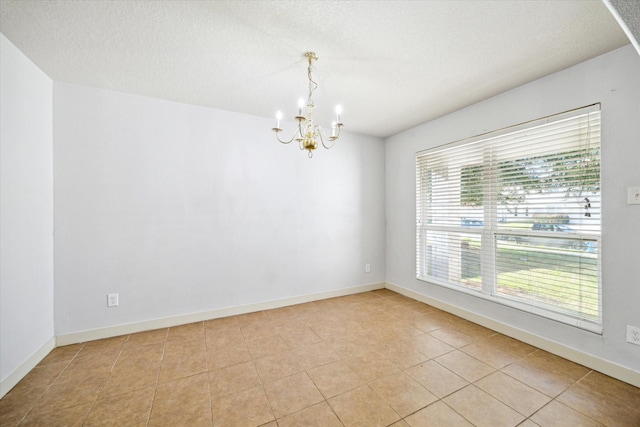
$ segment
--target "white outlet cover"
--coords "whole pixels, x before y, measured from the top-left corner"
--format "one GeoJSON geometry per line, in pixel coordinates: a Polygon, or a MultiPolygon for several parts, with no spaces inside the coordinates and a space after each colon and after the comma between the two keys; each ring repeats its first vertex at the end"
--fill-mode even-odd
{"type": "Polygon", "coordinates": [[[119,302],[118,293],[114,293],[112,294],[108,294],[107,297],[107,306],[110,307],[114,307],[119,305],[119,302]]]}
{"type": "Polygon", "coordinates": [[[627,342],[637,345],[640,345],[640,328],[629,325],[627,325],[627,342]]]}

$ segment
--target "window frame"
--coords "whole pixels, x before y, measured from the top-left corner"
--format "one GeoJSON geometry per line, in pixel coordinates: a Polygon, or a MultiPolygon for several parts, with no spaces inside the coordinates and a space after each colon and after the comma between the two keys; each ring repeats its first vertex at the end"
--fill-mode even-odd
{"type": "MultiPolygon", "coordinates": [[[[488,163],[484,146],[490,144],[492,140],[527,129],[558,117],[577,117],[585,113],[590,114],[597,113],[598,129],[600,125],[600,103],[587,106],[550,116],[425,150],[416,152],[416,276],[418,280],[438,285],[560,322],[596,333],[602,334],[602,230],[601,209],[598,210],[598,229],[594,231],[574,230],[559,237],[557,231],[519,230],[499,227],[498,202],[498,192],[496,182],[498,172],[498,163],[494,160],[488,163]],[[532,304],[517,298],[511,298],[498,292],[498,278],[496,261],[500,236],[519,238],[553,239],[582,242],[587,242],[597,249],[595,256],[597,287],[597,316],[588,316],[582,311],[577,315],[573,315],[561,309],[560,305],[538,303],[532,304]],[[471,219],[464,225],[465,217],[456,225],[449,223],[435,224],[421,221],[432,217],[425,213],[431,205],[424,198],[426,186],[434,186],[433,170],[429,178],[421,176],[421,160],[426,156],[446,156],[447,150],[455,150],[457,146],[481,150],[477,157],[481,162],[463,164],[460,168],[459,181],[460,207],[464,196],[472,204],[480,200],[483,212],[482,226],[471,225],[478,220],[471,219]],[[480,242],[481,289],[476,289],[448,280],[443,280],[427,272],[427,267],[434,269],[434,262],[426,263],[426,257],[436,258],[431,252],[427,257],[426,240],[426,232],[441,232],[454,239],[445,244],[455,248],[455,236],[475,236],[480,242]],[[463,189],[463,181],[472,182],[467,173],[466,179],[464,170],[476,170],[480,167],[483,171],[481,182],[473,183],[483,191],[481,195],[472,195],[463,189]]],[[[600,132],[598,136],[598,199],[600,204],[602,192],[600,132]]],[[[443,256],[451,254],[447,251],[443,256]]],[[[545,253],[550,253],[547,248],[545,253]]]]}

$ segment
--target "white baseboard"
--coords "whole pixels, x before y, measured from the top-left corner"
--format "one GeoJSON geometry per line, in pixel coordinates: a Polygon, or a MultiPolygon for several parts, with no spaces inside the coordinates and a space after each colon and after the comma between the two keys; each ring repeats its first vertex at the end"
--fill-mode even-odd
{"type": "Polygon", "coordinates": [[[208,320],[259,311],[273,309],[298,304],[354,294],[385,288],[385,283],[374,283],[339,289],[317,293],[297,296],[283,299],[225,308],[164,318],[102,328],[84,331],[61,335],[57,337],[57,345],[60,346],[140,332],[162,328],[172,327],[190,323],[208,320]]]}
{"type": "Polygon", "coordinates": [[[56,338],[52,337],[40,348],[16,369],[6,378],[0,382],[0,399],[3,397],[16,385],[41,361],[56,347],[56,338]]]}
{"type": "Polygon", "coordinates": [[[631,369],[614,363],[601,358],[575,349],[545,338],[483,316],[470,312],[436,299],[431,298],[419,293],[392,283],[387,282],[386,288],[393,291],[437,308],[495,331],[529,344],[569,360],[640,388],[640,372],[631,369]]]}

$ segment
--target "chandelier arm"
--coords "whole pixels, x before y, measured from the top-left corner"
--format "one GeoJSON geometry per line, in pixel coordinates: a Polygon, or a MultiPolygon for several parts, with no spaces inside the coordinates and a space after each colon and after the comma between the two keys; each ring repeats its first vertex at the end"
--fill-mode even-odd
{"type": "Polygon", "coordinates": [[[288,144],[292,142],[299,134],[299,132],[297,129],[289,140],[284,140],[280,139],[279,134],[282,130],[282,129],[275,128],[273,129],[276,134],[276,137],[279,142],[283,144],[288,144]]]}
{"type": "Polygon", "coordinates": [[[316,125],[315,128],[320,138],[321,143],[324,148],[329,149],[333,147],[335,142],[337,138],[336,136],[327,137],[322,129],[319,125],[316,125]],[[325,138],[329,143],[325,143],[325,138]]]}

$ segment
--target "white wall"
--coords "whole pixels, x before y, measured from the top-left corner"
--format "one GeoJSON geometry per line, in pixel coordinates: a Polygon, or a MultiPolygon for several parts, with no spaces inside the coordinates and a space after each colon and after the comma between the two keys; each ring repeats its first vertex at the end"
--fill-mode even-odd
{"type": "Polygon", "coordinates": [[[640,347],[625,342],[626,324],[640,326],[640,205],[626,205],[626,186],[640,185],[640,58],[631,45],[624,47],[412,129],[386,140],[386,238],[387,281],[429,297],[545,338],[619,365],[640,371],[640,347]],[[415,153],[421,150],[596,102],[602,102],[602,195],[603,203],[602,260],[604,333],[599,335],[534,316],[491,302],[415,279],[415,153]]]}
{"type": "Polygon", "coordinates": [[[53,211],[52,130],[52,81],[20,52],[20,51],[0,33],[0,292],[0,381],[4,381],[49,341],[53,338],[53,211]]]}
{"type": "Polygon", "coordinates": [[[384,145],[381,139],[345,133],[332,150],[319,149],[311,160],[294,145],[280,145],[271,131],[273,121],[262,118],[56,82],[54,86],[55,244],[55,327],[57,336],[82,331],[328,291],[385,281],[384,186],[384,145]],[[119,292],[120,307],[107,309],[106,294],[119,292]],[[372,273],[364,273],[364,263],[371,263],[372,273]]]}

